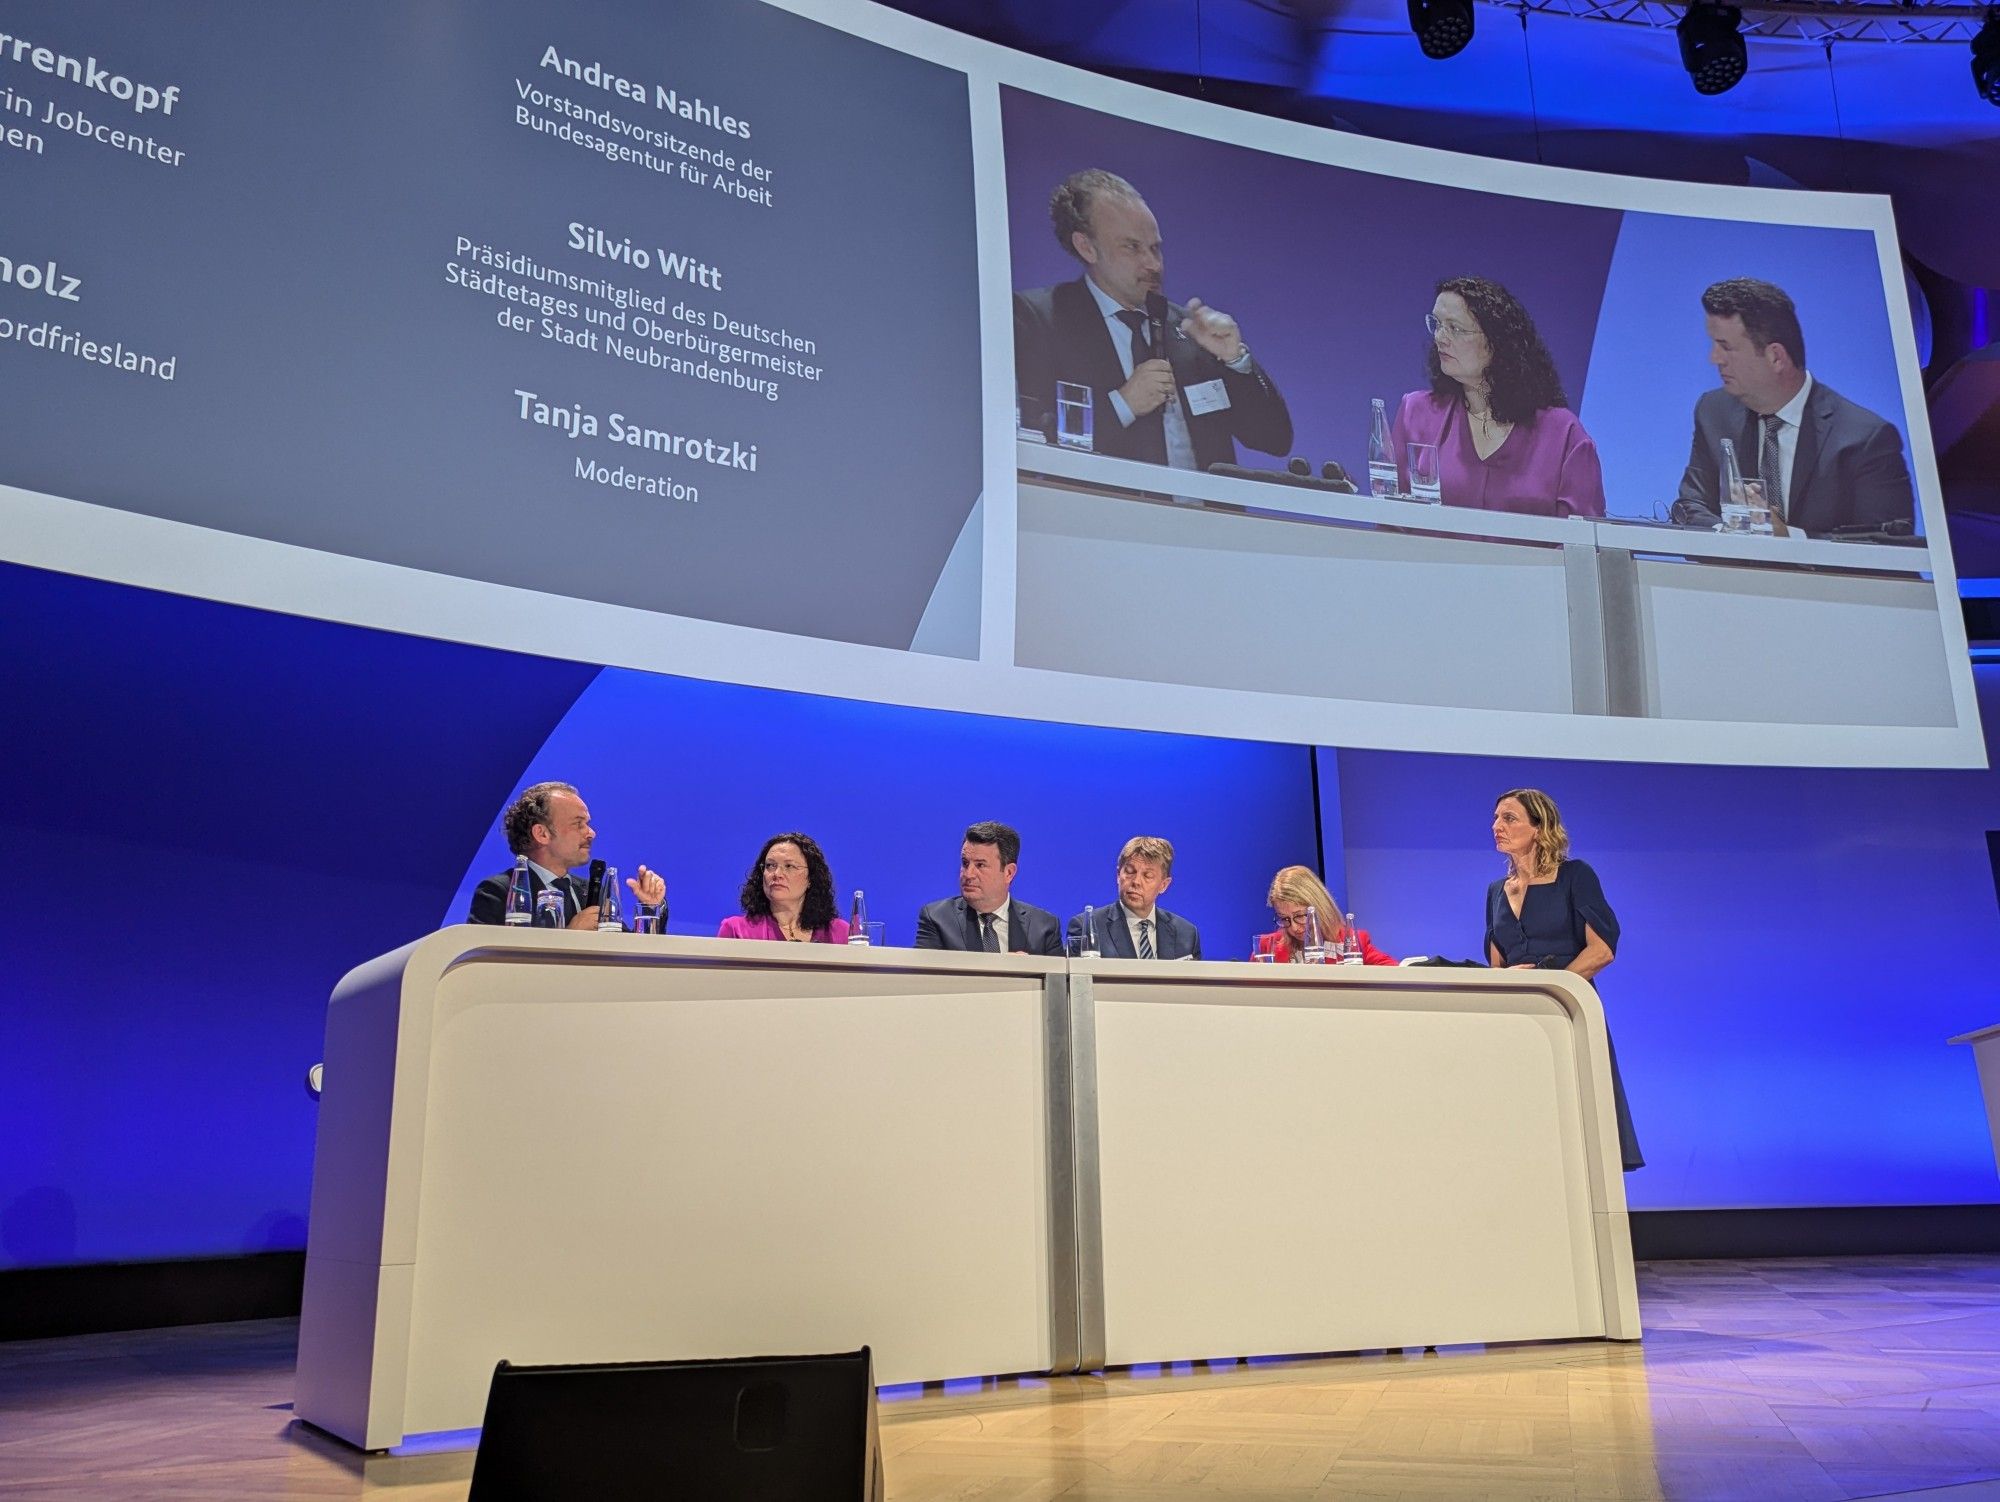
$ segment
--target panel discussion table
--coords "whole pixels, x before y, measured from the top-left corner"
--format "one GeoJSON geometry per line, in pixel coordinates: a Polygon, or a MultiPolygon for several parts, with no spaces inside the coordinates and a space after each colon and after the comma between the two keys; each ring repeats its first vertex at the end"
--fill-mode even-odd
{"type": "Polygon", "coordinates": [[[1591,987],[1565,972],[1118,961],[451,926],[358,968],[341,981],[329,1007],[296,1385],[296,1416],[369,1451],[477,1427],[495,1362],[570,1363],[790,1354],[872,1347],[878,1382],[893,1384],[1185,1360],[1465,1343],[1641,1335],[1601,1006],[1591,987]]]}
{"type": "Polygon", "coordinates": [[[1017,444],[1018,492],[1015,661],[1021,666],[1120,678],[1401,704],[1728,722],[1929,727],[1957,722],[1928,547],[1726,535],[1628,520],[1514,515],[1160,467],[1023,440],[1017,444]],[[1286,640],[1335,644],[1325,651],[1271,652],[1271,601],[1284,601],[1286,640]],[[1495,660],[1494,622],[1507,622],[1504,663],[1495,660]],[[1133,611],[1132,600],[1173,601],[1172,610],[1133,611]]]}

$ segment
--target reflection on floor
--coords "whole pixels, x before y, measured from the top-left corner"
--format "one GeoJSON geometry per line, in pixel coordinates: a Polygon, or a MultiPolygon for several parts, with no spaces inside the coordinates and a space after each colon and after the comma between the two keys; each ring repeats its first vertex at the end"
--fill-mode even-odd
{"type": "MultiPolygon", "coordinates": [[[[1299,1361],[1205,1362],[1095,1376],[890,1390],[881,1409],[889,1495],[895,1502],[1203,1498],[1843,1499],[1925,1493],[1930,1502],[2000,1500],[2000,1258],[1942,1257],[1651,1264],[1641,1268],[1644,1345],[1580,1343],[1373,1353],[1299,1361]]],[[[0,1345],[0,1497],[249,1499],[393,1496],[406,1502],[464,1498],[469,1454],[362,1458],[292,1422],[289,1405],[295,1324],[282,1321],[0,1345]]]]}

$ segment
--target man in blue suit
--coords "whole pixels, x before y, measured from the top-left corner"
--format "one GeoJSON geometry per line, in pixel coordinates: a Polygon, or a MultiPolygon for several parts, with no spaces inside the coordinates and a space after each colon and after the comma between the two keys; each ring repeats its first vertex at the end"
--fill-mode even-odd
{"type": "Polygon", "coordinates": [[[915,948],[1051,955],[1063,954],[1057,919],[1054,913],[1011,898],[1011,887],[1018,868],[1020,837],[1015,829],[994,821],[982,821],[967,828],[961,850],[960,896],[931,903],[919,912],[915,948]]]}
{"type": "MultiPolygon", "coordinates": [[[[1106,957],[1176,960],[1201,958],[1200,936],[1194,924],[1157,906],[1157,900],[1171,884],[1174,851],[1170,842],[1160,837],[1137,836],[1127,841],[1119,856],[1117,905],[1094,910],[1092,917],[1093,948],[1106,957]]],[[[1073,952],[1083,936],[1084,914],[1071,918],[1067,932],[1073,952]]]]}

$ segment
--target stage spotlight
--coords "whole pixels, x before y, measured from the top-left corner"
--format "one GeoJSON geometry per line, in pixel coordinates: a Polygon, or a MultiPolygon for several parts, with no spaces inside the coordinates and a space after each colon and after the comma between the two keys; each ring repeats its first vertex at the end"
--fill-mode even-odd
{"type": "Polygon", "coordinates": [[[1740,31],[1741,11],[1734,5],[1693,2],[1676,27],[1683,64],[1699,94],[1713,95],[1725,92],[1740,81],[1747,70],[1747,46],[1740,31]]]}
{"type": "Polygon", "coordinates": [[[1972,42],[1972,72],[1978,92],[1989,103],[2000,106],[2000,7],[1989,7],[1983,26],[1972,42]]]}
{"type": "Polygon", "coordinates": [[[1473,0],[1408,0],[1409,21],[1425,55],[1435,59],[1448,58],[1463,50],[1474,35],[1473,0]]]}

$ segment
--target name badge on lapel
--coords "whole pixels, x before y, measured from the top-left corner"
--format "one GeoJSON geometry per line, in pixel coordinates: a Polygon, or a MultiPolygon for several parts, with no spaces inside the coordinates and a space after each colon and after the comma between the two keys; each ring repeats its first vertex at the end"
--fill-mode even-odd
{"type": "Polygon", "coordinates": [[[1229,409],[1232,403],[1224,381],[1219,378],[1188,386],[1184,388],[1189,410],[1192,415],[1200,415],[1229,409]]]}

